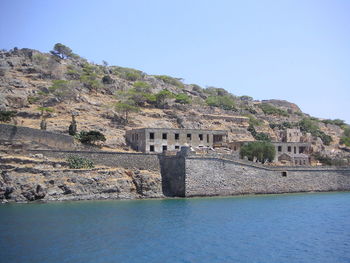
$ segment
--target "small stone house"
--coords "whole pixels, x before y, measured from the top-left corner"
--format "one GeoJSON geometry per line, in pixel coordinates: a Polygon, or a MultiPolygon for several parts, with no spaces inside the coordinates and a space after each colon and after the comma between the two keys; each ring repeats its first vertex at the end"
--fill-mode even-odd
{"type": "Polygon", "coordinates": [[[135,129],[126,131],[126,141],[134,150],[147,153],[160,153],[166,151],[179,151],[182,146],[188,146],[194,149],[199,148],[213,148],[226,145],[228,135],[227,131],[219,130],[186,129],[162,128],[143,128],[139,129],[135,129]]]}

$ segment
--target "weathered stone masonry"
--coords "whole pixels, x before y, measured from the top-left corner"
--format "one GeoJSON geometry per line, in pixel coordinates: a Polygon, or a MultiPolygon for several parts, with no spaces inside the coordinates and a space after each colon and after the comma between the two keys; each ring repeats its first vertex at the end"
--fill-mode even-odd
{"type": "Polygon", "coordinates": [[[38,143],[53,147],[56,149],[70,149],[74,148],[74,140],[72,136],[36,129],[26,127],[3,124],[0,124],[0,140],[5,141],[13,142],[14,141],[29,141],[38,143]]]}
{"type": "Polygon", "coordinates": [[[223,196],[227,195],[269,193],[286,193],[299,192],[322,191],[346,191],[350,190],[350,168],[331,168],[287,167],[271,168],[263,166],[247,164],[243,162],[229,160],[217,158],[202,157],[193,155],[185,156],[178,155],[177,157],[168,157],[164,164],[169,166],[167,171],[165,168],[162,175],[164,183],[171,184],[170,196],[181,196],[185,197],[198,196],[214,196],[218,195],[223,196]],[[175,160],[181,161],[182,165],[173,170],[175,160]]]}

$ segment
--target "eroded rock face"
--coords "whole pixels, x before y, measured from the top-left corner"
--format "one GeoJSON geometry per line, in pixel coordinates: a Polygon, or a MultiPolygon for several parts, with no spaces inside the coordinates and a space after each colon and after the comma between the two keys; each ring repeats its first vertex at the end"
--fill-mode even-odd
{"type": "Polygon", "coordinates": [[[160,173],[143,170],[127,170],[123,168],[97,168],[89,170],[78,170],[68,169],[63,165],[58,170],[53,163],[51,169],[44,165],[39,169],[37,164],[36,168],[24,167],[16,167],[11,164],[3,164],[0,168],[0,202],[15,202],[48,201],[79,200],[110,199],[127,199],[163,197],[161,183],[161,177],[160,173]]]}

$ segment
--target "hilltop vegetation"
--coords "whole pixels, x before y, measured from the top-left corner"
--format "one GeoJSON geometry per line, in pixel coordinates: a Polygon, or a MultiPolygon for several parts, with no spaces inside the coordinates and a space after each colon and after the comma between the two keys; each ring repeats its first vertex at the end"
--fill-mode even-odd
{"type": "Polygon", "coordinates": [[[223,129],[229,130],[229,140],[257,140],[261,141],[276,140],[278,136],[278,130],[299,126],[304,133],[310,133],[314,139],[314,147],[315,151],[342,157],[347,154],[343,147],[350,147],[349,126],[341,120],[323,120],[314,118],[302,112],[297,105],[286,101],[274,100],[258,101],[247,95],[239,96],[230,93],[224,89],[216,87],[201,87],[195,84],[186,84],[182,79],[164,75],[150,75],[136,69],[117,66],[109,66],[105,60],[100,64],[92,63],[76,54],[67,46],[57,43],[49,54],[30,49],[17,49],[0,51],[0,121],[38,128],[43,124],[47,129],[67,133],[69,132],[71,114],[76,113],[76,123],[74,124],[78,134],[82,131],[99,131],[105,135],[105,146],[115,149],[126,149],[124,137],[125,130],[138,127],[161,127],[223,129]],[[234,117],[240,117],[240,121],[234,121],[234,117]]]}

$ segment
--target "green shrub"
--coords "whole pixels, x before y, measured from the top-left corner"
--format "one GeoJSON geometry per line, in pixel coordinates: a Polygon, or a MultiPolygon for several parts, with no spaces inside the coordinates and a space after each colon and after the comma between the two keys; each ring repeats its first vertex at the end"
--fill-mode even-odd
{"type": "Polygon", "coordinates": [[[215,87],[211,87],[211,86],[204,89],[204,93],[206,93],[212,96],[230,96],[229,92],[228,92],[224,89],[215,87]]]}
{"type": "Polygon", "coordinates": [[[33,104],[39,101],[41,99],[37,96],[33,96],[29,95],[27,98],[27,100],[29,104],[33,104]]]}
{"type": "Polygon", "coordinates": [[[196,84],[191,84],[192,88],[193,86],[193,91],[195,91],[201,93],[203,90],[203,88],[196,84]]]}
{"type": "Polygon", "coordinates": [[[338,119],[331,120],[329,119],[325,119],[327,120],[322,120],[323,123],[328,124],[336,125],[340,127],[342,127],[347,124],[342,120],[338,119]]]}
{"type": "Polygon", "coordinates": [[[347,162],[343,161],[345,160],[338,159],[334,159],[330,157],[325,155],[321,155],[320,153],[314,153],[313,156],[314,158],[324,165],[335,166],[342,166],[347,165],[347,162]]]}
{"type": "Polygon", "coordinates": [[[241,96],[238,98],[243,101],[253,101],[253,98],[249,96],[245,95],[241,96]]]}
{"type": "Polygon", "coordinates": [[[91,131],[85,132],[87,131],[81,131],[79,135],[78,134],[78,139],[79,139],[81,143],[88,144],[92,144],[98,141],[106,141],[106,139],[104,135],[101,132],[93,130],[91,131]]]}
{"type": "Polygon", "coordinates": [[[175,102],[182,104],[189,104],[191,101],[190,97],[186,94],[184,93],[180,93],[176,95],[175,98],[175,102]]]}
{"type": "Polygon", "coordinates": [[[281,130],[290,129],[296,126],[297,125],[289,122],[284,122],[280,124],[279,123],[275,124],[277,123],[270,123],[269,125],[271,129],[273,129],[277,127],[277,128],[281,130]]]}
{"type": "Polygon", "coordinates": [[[349,147],[350,147],[350,127],[346,127],[345,126],[343,135],[340,140],[340,144],[343,144],[349,147]]]}
{"type": "Polygon", "coordinates": [[[251,142],[246,144],[241,147],[240,154],[241,158],[247,157],[249,161],[253,161],[255,157],[259,162],[265,163],[266,161],[271,162],[272,162],[276,154],[274,145],[269,142],[265,141],[259,141],[255,142],[251,142]]]}
{"type": "Polygon", "coordinates": [[[325,145],[330,145],[331,141],[332,143],[332,138],[319,129],[319,127],[317,123],[314,119],[310,118],[305,118],[299,122],[299,125],[302,132],[312,133],[312,136],[318,137],[322,140],[325,145]]]}
{"type": "Polygon", "coordinates": [[[154,77],[158,79],[163,81],[164,83],[169,84],[175,86],[179,88],[183,88],[184,86],[184,85],[180,80],[180,79],[175,78],[165,75],[155,75],[154,77]]]}
{"type": "Polygon", "coordinates": [[[252,115],[251,114],[245,115],[245,116],[249,118],[249,125],[255,126],[259,126],[263,124],[263,121],[256,118],[252,115]]]}
{"type": "Polygon", "coordinates": [[[139,92],[144,92],[148,93],[151,92],[152,88],[152,86],[146,82],[140,81],[136,81],[133,85],[136,91],[139,92]]]}
{"type": "Polygon", "coordinates": [[[15,117],[17,112],[15,111],[0,111],[0,122],[10,122],[12,119],[13,118],[15,117]]]}
{"type": "Polygon", "coordinates": [[[236,110],[235,105],[234,99],[230,96],[209,96],[206,100],[206,104],[209,106],[217,107],[221,108],[225,110],[236,110]]]}
{"type": "Polygon", "coordinates": [[[70,156],[65,160],[67,160],[69,167],[69,168],[74,169],[90,169],[94,168],[94,165],[92,161],[82,157],[76,156],[70,156]]]}
{"type": "Polygon", "coordinates": [[[135,69],[129,68],[119,67],[113,66],[115,67],[111,67],[114,74],[123,79],[130,81],[134,81],[143,79],[144,73],[141,71],[135,69]]]}
{"type": "Polygon", "coordinates": [[[278,115],[288,117],[289,115],[286,111],[275,107],[270,104],[266,103],[263,103],[258,105],[262,110],[265,114],[272,115],[278,115]]]}
{"type": "Polygon", "coordinates": [[[266,141],[270,142],[271,140],[268,134],[264,133],[257,133],[255,137],[256,140],[261,141],[266,141]]]}

